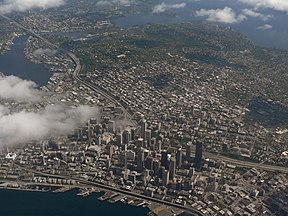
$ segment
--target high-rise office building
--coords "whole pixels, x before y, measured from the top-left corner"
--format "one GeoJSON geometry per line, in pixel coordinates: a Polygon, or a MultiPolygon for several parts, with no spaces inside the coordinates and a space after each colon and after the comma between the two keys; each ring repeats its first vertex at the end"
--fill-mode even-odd
{"type": "Polygon", "coordinates": [[[176,164],[177,168],[181,168],[182,164],[182,148],[181,147],[177,149],[176,158],[176,164]]]}
{"type": "Polygon", "coordinates": [[[154,151],[155,149],[156,151],[156,139],[157,138],[153,137],[152,136],[151,141],[150,149],[154,151]]]}
{"type": "Polygon", "coordinates": [[[131,130],[131,140],[135,140],[136,138],[136,132],[137,132],[136,128],[131,128],[130,132],[131,130]]]}
{"type": "Polygon", "coordinates": [[[157,148],[160,152],[162,149],[162,141],[160,139],[157,143],[157,148]]]}
{"type": "Polygon", "coordinates": [[[128,180],[132,182],[134,185],[136,182],[136,175],[133,173],[132,173],[128,175],[128,180]]]}
{"type": "Polygon", "coordinates": [[[176,166],[176,159],[175,157],[171,157],[170,159],[169,168],[169,179],[172,179],[173,180],[175,176],[176,166]]]}
{"type": "Polygon", "coordinates": [[[142,148],[144,144],[144,142],[143,138],[138,138],[136,142],[136,145],[137,149],[142,148]]]}
{"type": "Polygon", "coordinates": [[[165,167],[161,166],[160,166],[158,175],[160,179],[161,178],[162,179],[165,169],[165,167]]]}
{"type": "Polygon", "coordinates": [[[153,169],[153,157],[149,156],[145,159],[145,160],[144,164],[146,169],[151,170],[153,169]]]}
{"type": "Polygon", "coordinates": [[[196,145],[195,159],[194,161],[195,167],[196,169],[200,169],[202,164],[202,156],[203,148],[202,141],[197,140],[196,145]]]}
{"type": "Polygon", "coordinates": [[[119,132],[116,136],[116,142],[118,146],[121,146],[123,144],[123,140],[121,132],[120,134],[119,132]]]}
{"type": "Polygon", "coordinates": [[[162,184],[163,186],[167,186],[169,183],[169,171],[168,170],[164,170],[162,178],[162,184]]]}
{"type": "Polygon", "coordinates": [[[110,159],[113,157],[115,150],[114,145],[109,145],[107,146],[108,150],[108,154],[110,159]]]}
{"type": "Polygon", "coordinates": [[[229,145],[227,143],[223,143],[222,146],[222,151],[223,153],[227,153],[229,150],[229,145]]]}
{"type": "Polygon", "coordinates": [[[147,146],[150,147],[151,145],[151,130],[146,130],[145,135],[146,140],[147,142],[147,146]]]}
{"type": "Polygon", "coordinates": [[[158,176],[159,175],[160,165],[160,161],[159,160],[154,158],[153,161],[153,168],[154,174],[158,176]]]}
{"type": "Polygon", "coordinates": [[[95,143],[96,145],[100,145],[101,143],[101,136],[99,135],[98,134],[95,138],[95,143]]]}
{"type": "Polygon", "coordinates": [[[193,177],[195,172],[195,168],[191,167],[190,167],[188,175],[189,178],[192,178],[193,177]]]}
{"type": "Polygon", "coordinates": [[[144,161],[144,152],[143,150],[139,150],[137,153],[137,170],[138,172],[142,172],[143,171],[144,161]]]}
{"type": "Polygon", "coordinates": [[[124,174],[124,179],[126,180],[128,175],[127,164],[127,156],[128,158],[127,153],[127,144],[124,144],[124,169],[125,167],[124,174]]]}
{"type": "Polygon", "coordinates": [[[145,141],[146,139],[146,135],[147,127],[147,123],[146,119],[143,118],[141,121],[140,126],[141,124],[141,136],[145,141]]]}
{"type": "Polygon", "coordinates": [[[148,147],[147,142],[147,140],[144,140],[143,143],[143,147],[146,148],[148,147]]]}
{"type": "Polygon", "coordinates": [[[116,130],[116,126],[115,121],[111,120],[108,122],[108,132],[113,133],[114,134],[116,130]]]}
{"type": "Polygon", "coordinates": [[[191,158],[192,152],[192,142],[188,142],[186,145],[186,160],[189,160],[191,158]]]}
{"type": "Polygon", "coordinates": [[[163,150],[161,153],[161,166],[166,167],[164,168],[168,169],[168,154],[166,150],[163,150]]]}
{"type": "Polygon", "coordinates": [[[105,163],[106,168],[109,169],[111,165],[111,159],[107,159],[105,163]]]}
{"type": "Polygon", "coordinates": [[[124,144],[128,144],[131,140],[131,132],[128,130],[124,130],[123,135],[123,142],[124,144]]]}
{"type": "Polygon", "coordinates": [[[95,124],[94,131],[96,135],[101,135],[103,131],[101,130],[103,129],[101,124],[97,124],[96,126],[95,124]]]}

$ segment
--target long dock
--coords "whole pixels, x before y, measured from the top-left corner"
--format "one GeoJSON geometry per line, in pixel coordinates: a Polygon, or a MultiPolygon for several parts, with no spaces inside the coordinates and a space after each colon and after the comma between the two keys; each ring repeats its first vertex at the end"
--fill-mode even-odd
{"type": "Polygon", "coordinates": [[[106,200],[111,199],[116,196],[120,194],[114,192],[108,191],[106,191],[104,195],[98,198],[98,199],[102,201],[106,200]]]}
{"type": "Polygon", "coordinates": [[[74,188],[72,187],[63,187],[59,188],[55,190],[51,191],[57,193],[61,193],[66,192],[74,188]]]}
{"type": "Polygon", "coordinates": [[[114,203],[120,201],[120,200],[125,198],[126,196],[127,195],[120,194],[118,195],[117,195],[108,200],[108,202],[114,203]]]}
{"type": "Polygon", "coordinates": [[[81,189],[79,193],[76,195],[80,196],[85,197],[89,195],[94,192],[100,192],[100,190],[96,188],[92,187],[93,188],[85,188],[81,189]]]}
{"type": "Polygon", "coordinates": [[[183,213],[184,211],[180,209],[178,209],[164,205],[160,205],[154,204],[155,205],[150,205],[149,208],[151,211],[147,214],[150,216],[170,216],[179,215],[183,213]]]}

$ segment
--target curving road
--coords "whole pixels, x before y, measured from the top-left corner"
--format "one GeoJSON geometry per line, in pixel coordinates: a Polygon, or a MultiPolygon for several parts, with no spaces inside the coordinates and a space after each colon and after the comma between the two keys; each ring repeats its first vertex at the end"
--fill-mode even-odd
{"type": "MultiPolygon", "coordinates": [[[[126,117],[127,118],[128,116],[128,119],[132,119],[132,118],[131,114],[127,111],[121,103],[103,91],[98,88],[94,85],[80,78],[79,75],[80,72],[82,67],[80,61],[76,56],[76,55],[71,52],[68,52],[69,57],[72,59],[76,66],[74,72],[73,70],[72,76],[76,81],[84,85],[94,91],[100,94],[106,98],[107,99],[121,107],[122,111],[126,117]]],[[[137,126],[137,122],[131,120],[132,126],[137,126]]]]}
{"type": "MultiPolygon", "coordinates": [[[[100,94],[110,101],[118,105],[121,109],[127,119],[133,119],[131,115],[120,102],[116,100],[112,97],[106,93],[104,92],[96,86],[80,78],[79,74],[81,70],[82,66],[79,59],[78,59],[74,53],[67,51],[66,51],[68,55],[76,65],[74,70],[72,74],[72,77],[78,82],[82,84],[96,92],[100,94]]],[[[58,48],[58,46],[52,43],[48,40],[40,35],[29,29],[12,19],[4,15],[1,15],[3,18],[9,21],[14,23],[17,26],[27,32],[43,41],[51,46],[55,48],[58,48]]],[[[137,122],[132,120],[131,120],[132,126],[137,126],[137,122]]]]}

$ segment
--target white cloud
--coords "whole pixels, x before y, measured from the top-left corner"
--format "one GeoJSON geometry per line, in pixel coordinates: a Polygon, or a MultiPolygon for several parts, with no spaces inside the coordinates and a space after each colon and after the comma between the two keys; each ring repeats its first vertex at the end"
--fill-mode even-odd
{"type": "Polygon", "coordinates": [[[272,29],[272,25],[268,24],[264,24],[264,25],[257,27],[257,29],[262,30],[267,30],[272,29]]]}
{"type": "Polygon", "coordinates": [[[34,57],[35,56],[43,55],[52,56],[53,56],[57,54],[57,50],[53,49],[48,49],[50,48],[46,49],[40,48],[36,50],[33,52],[34,57]]]}
{"type": "Polygon", "coordinates": [[[34,106],[32,102],[42,102],[44,94],[39,90],[36,89],[36,84],[31,81],[26,81],[14,76],[0,77],[0,99],[11,100],[17,110],[13,110],[0,104],[0,148],[2,145],[19,144],[34,140],[39,140],[66,134],[84,124],[92,117],[98,117],[99,112],[97,107],[92,107],[83,105],[76,107],[69,107],[62,104],[50,105],[45,106],[43,109],[36,111],[28,111],[24,109],[19,109],[16,105],[18,101],[26,107],[34,106]]]}
{"type": "Polygon", "coordinates": [[[288,12],[288,1],[286,0],[239,0],[240,2],[248,4],[254,6],[256,8],[270,8],[275,10],[288,12]]]}
{"type": "Polygon", "coordinates": [[[0,77],[0,98],[13,100],[22,101],[35,101],[40,100],[40,92],[35,88],[37,87],[36,83],[35,83],[31,81],[23,80],[15,76],[6,76],[4,77],[0,77]]]}
{"type": "Polygon", "coordinates": [[[271,18],[273,18],[273,15],[269,15],[269,14],[267,15],[260,13],[251,9],[243,9],[242,12],[244,15],[254,17],[260,18],[261,20],[266,21],[270,19],[271,18]]]}
{"type": "Polygon", "coordinates": [[[44,108],[44,110],[37,112],[28,112],[24,110],[19,112],[11,113],[6,107],[0,106],[0,146],[7,145],[19,144],[29,142],[29,141],[46,139],[51,137],[55,137],[66,134],[72,131],[82,125],[86,123],[91,117],[96,117],[98,113],[98,109],[94,107],[85,106],[81,106],[74,108],[63,106],[58,105],[56,106],[48,106],[44,108]]]}
{"type": "Polygon", "coordinates": [[[169,4],[167,4],[163,2],[162,3],[154,6],[152,13],[162,13],[166,11],[166,10],[173,9],[177,9],[186,7],[186,3],[169,4]]]}
{"type": "Polygon", "coordinates": [[[130,5],[134,2],[131,0],[101,0],[97,2],[96,5],[99,6],[109,6],[115,4],[126,6],[130,5]]]}
{"type": "Polygon", "coordinates": [[[23,12],[24,11],[35,8],[40,8],[44,9],[61,6],[62,5],[64,4],[64,0],[4,0],[0,5],[0,14],[6,14],[15,11],[23,12]]]}
{"type": "Polygon", "coordinates": [[[235,11],[229,7],[225,7],[224,9],[211,9],[209,10],[205,9],[201,9],[197,11],[196,12],[196,16],[201,17],[207,17],[208,22],[209,21],[226,23],[228,24],[239,23],[243,21],[247,18],[245,15],[241,14],[237,15],[235,11]]]}

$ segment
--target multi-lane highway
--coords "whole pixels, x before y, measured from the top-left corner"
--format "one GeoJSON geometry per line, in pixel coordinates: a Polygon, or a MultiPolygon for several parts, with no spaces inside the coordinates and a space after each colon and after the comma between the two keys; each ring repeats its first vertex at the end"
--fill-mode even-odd
{"type": "MultiPolygon", "coordinates": [[[[92,90],[100,94],[107,99],[120,107],[125,117],[125,118],[129,119],[132,125],[133,126],[137,126],[137,122],[133,121],[131,115],[120,102],[116,100],[112,97],[106,93],[104,92],[96,86],[80,78],[79,74],[81,70],[82,66],[79,59],[78,59],[74,53],[67,51],[66,51],[68,56],[70,57],[75,64],[76,65],[74,70],[72,74],[72,77],[78,82],[86,86],[92,90]]],[[[14,20],[4,15],[0,15],[5,19],[8,20],[13,23],[20,28],[32,35],[38,38],[47,44],[55,48],[58,48],[58,46],[52,43],[48,40],[40,35],[22,25],[14,20]]],[[[61,49],[64,51],[66,50],[61,49]]]]}
{"type": "Polygon", "coordinates": [[[18,164],[14,163],[14,164],[17,168],[25,170],[29,172],[43,176],[54,178],[57,178],[74,180],[82,184],[88,185],[91,186],[96,186],[96,187],[108,190],[115,192],[120,193],[137,198],[162,204],[169,206],[178,208],[186,211],[187,212],[191,213],[194,215],[203,215],[201,212],[191,207],[186,205],[186,206],[175,203],[146,196],[142,194],[136,193],[132,191],[125,190],[117,187],[114,187],[87,180],[80,178],[73,177],[69,176],[64,176],[52,174],[45,173],[31,169],[22,166],[18,164]]]}
{"type": "Polygon", "coordinates": [[[242,167],[255,168],[262,169],[266,171],[270,171],[272,172],[276,171],[284,173],[288,173],[288,168],[286,167],[270,165],[262,163],[258,163],[246,161],[234,159],[217,154],[218,155],[206,152],[204,154],[205,159],[206,158],[210,158],[216,160],[220,160],[230,164],[242,167]]]}
{"type": "Polygon", "coordinates": [[[79,74],[81,70],[81,66],[82,68],[80,61],[76,56],[76,55],[71,52],[68,52],[69,57],[72,59],[76,66],[74,71],[72,75],[75,80],[80,83],[94,91],[100,94],[110,101],[116,104],[120,107],[121,107],[123,113],[126,118],[130,120],[131,124],[134,126],[137,126],[137,122],[129,119],[133,119],[132,118],[131,114],[125,109],[121,103],[100,89],[95,85],[92,84],[80,78],[79,74]]]}

